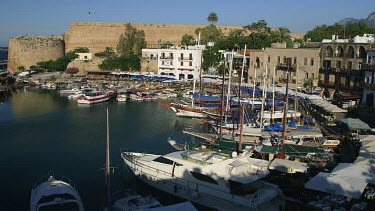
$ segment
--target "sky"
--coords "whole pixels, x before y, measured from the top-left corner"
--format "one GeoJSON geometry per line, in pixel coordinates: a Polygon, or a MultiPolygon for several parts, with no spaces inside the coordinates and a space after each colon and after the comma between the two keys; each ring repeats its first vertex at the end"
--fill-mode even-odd
{"type": "Polygon", "coordinates": [[[270,27],[287,27],[293,32],[307,32],[316,26],[324,24],[330,25],[345,18],[366,18],[370,13],[375,11],[375,0],[316,0],[312,1],[298,0],[189,0],[182,1],[178,0],[55,0],[2,0],[0,16],[0,47],[7,46],[9,38],[24,35],[62,35],[67,29],[70,22],[85,22],[89,21],[102,22],[158,23],[167,24],[208,24],[207,19],[209,12],[215,12],[218,16],[217,25],[233,25],[244,26],[263,19],[267,22],[270,27]]]}

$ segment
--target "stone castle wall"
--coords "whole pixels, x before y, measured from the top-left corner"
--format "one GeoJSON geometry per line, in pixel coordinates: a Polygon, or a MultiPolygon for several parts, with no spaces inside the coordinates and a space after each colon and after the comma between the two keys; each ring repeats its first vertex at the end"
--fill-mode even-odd
{"type": "MultiPolygon", "coordinates": [[[[120,35],[125,32],[126,23],[101,23],[79,22],[72,22],[65,34],[66,53],[78,47],[88,47],[92,53],[103,51],[107,47],[113,47],[116,51],[116,48],[120,35]]],[[[139,30],[143,30],[145,33],[145,39],[150,48],[150,45],[156,47],[159,39],[163,43],[167,41],[179,45],[181,41],[181,37],[185,34],[190,34],[196,37],[195,32],[196,29],[205,27],[208,25],[200,24],[161,24],[131,23],[131,25],[139,30]]],[[[216,26],[222,30],[224,34],[228,34],[231,30],[238,29],[242,29],[242,26],[216,26]]]]}
{"type": "Polygon", "coordinates": [[[18,71],[17,67],[24,66],[26,70],[29,70],[30,66],[35,65],[41,61],[55,60],[55,59],[64,55],[64,41],[62,36],[22,36],[9,39],[8,64],[8,70],[11,72],[16,72],[18,71]]]}
{"type": "MultiPolygon", "coordinates": [[[[112,47],[115,51],[120,35],[125,32],[126,23],[111,23],[89,22],[71,22],[64,36],[26,36],[11,38],[9,41],[8,68],[12,72],[17,71],[17,66],[24,66],[27,70],[31,66],[41,61],[54,60],[66,53],[79,47],[87,47],[92,54],[102,51],[107,47],[112,47]]],[[[160,24],[138,23],[131,23],[133,27],[145,31],[145,38],[149,48],[151,47],[156,48],[159,40],[163,43],[167,41],[171,42],[175,44],[180,44],[181,38],[184,34],[191,34],[196,38],[195,29],[206,27],[208,24],[160,24]]],[[[228,34],[231,30],[242,29],[242,26],[231,26],[217,25],[218,28],[222,30],[224,34],[228,34]]],[[[98,70],[96,62],[91,62],[93,63],[80,65],[83,68],[91,70],[98,70]]],[[[296,38],[300,38],[304,34],[292,33],[292,37],[296,38]]]]}

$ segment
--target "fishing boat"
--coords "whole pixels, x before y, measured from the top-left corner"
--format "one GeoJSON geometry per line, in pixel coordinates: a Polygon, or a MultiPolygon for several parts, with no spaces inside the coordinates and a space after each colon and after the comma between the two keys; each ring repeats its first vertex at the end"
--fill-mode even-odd
{"type": "Polygon", "coordinates": [[[37,181],[33,186],[31,193],[30,204],[30,211],[61,210],[69,210],[84,211],[84,207],[80,196],[77,190],[70,180],[66,178],[62,178],[61,180],[56,179],[52,174],[47,178],[42,178],[37,181]]]}
{"type": "Polygon", "coordinates": [[[59,93],[60,96],[67,96],[77,94],[82,93],[82,90],[81,90],[77,88],[72,88],[74,89],[66,90],[60,90],[59,93]]]}
{"type": "Polygon", "coordinates": [[[232,158],[220,153],[209,151],[204,152],[200,151],[179,151],[163,155],[141,153],[122,151],[121,155],[125,163],[132,171],[136,176],[146,183],[154,187],[190,201],[198,203],[217,210],[275,210],[284,209],[285,203],[283,194],[278,186],[259,180],[269,174],[268,165],[268,161],[252,158],[243,154],[237,157],[234,152],[232,158]]]}
{"type": "Polygon", "coordinates": [[[108,91],[93,91],[85,93],[85,96],[77,98],[77,102],[80,104],[92,104],[107,101],[115,94],[115,91],[110,90],[108,91]]]}
{"type": "Polygon", "coordinates": [[[84,97],[86,95],[84,93],[81,93],[77,94],[69,95],[67,98],[70,100],[76,100],[81,97],[84,97]]]}

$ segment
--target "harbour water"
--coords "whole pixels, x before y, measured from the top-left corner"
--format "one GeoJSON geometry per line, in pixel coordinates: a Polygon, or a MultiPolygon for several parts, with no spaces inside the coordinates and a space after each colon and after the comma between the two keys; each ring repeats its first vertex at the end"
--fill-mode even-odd
{"type": "Polygon", "coordinates": [[[28,210],[32,184],[41,177],[47,175],[50,170],[56,175],[66,176],[74,182],[79,190],[86,210],[102,210],[105,201],[104,178],[106,118],[106,108],[109,108],[111,165],[115,167],[112,179],[112,190],[120,189],[124,184],[129,185],[133,183],[134,179],[130,172],[125,168],[120,156],[120,149],[124,148],[159,153],[167,153],[174,150],[166,141],[168,137],[183,139],[193,139],[184,135],[182,132],[187,125],[199,130],[202,125],[191,119],[176,118],[175,114],[169,109],[155,102],[132,102],[120,103],[112,101],[89,106],[78,105],[76,101],[70,101],[49,90],[17,91],[4,102],[0,102],[0,146],[2,150],[0,154],[0,166],[1,170],[0,179],[1,186],[0,201],[0,210],[28,210]]]}

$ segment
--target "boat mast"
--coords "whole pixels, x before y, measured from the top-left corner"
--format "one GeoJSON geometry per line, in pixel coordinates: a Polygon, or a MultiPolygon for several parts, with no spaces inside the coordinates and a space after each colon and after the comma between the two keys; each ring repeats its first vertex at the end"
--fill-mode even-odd
{"type": "Polygon", "coordinates": [[[294,99],[295,115],[296,121],[297,119],[297,114],[298,100],[297,96],[298,90],[298,71],[297,73],[298,67],[296,63],[296,82],[295,86],[296,84],[294,99]]]}
{"type": "MultiPolygon", "coordinates": [[[[243,57],[243,62],[241,72],[240,81],[239,79],[238,96],[238,110],[237,108],[238,113],[237,117],[239,120],[240,116],[240,112],[239,111],[241,103],[241,84],[243,76],[244,69],[246,58],[246,48],[247,46],[245,45],[243,57]]],[[[239,126],[239,125],[240,124],[237,124],[237,130],[239,126]]],[[[238,123],[238,121],[236,122],[238,123]]]]}
{"type": "Polygon", "coordinates": [[[263,130],[264,126],[263,124],[264,110],[264,106],[266,95],[266,85],[267,69],[267,63],[265,66],[265,75],[263,75],[263,89],[262,94],[263,94],[262,98],[261,111],[261,116],[260,121],[261,119],[260,126],[263,130]]]}
{"type": "MultiPolygon", "coordinates": [[[[230,91],[231,85],[231,77],[233,65],[233,60],[234,50],[232,50],[232,54],[230,55],[232,55],[230,61],[229,74],[228,89],[226,103],[226,109],[227,115],[228,113],[230,108],[229,105],[230,92],[231,90],[230,91]]],[[[227,121],[228,114],[227,116],[226,114],[225,116],[225,121],[227,121]]]]}
{"type": "Polygon", "coordinates": [[[223,123],[222,125],[223,120],[223,116],[224,102],[224,88],[225,72],[225,63],[223,63],[222,78],[222,82],[221,99],[221,103],[220,108],[221,106],[220,113],[220,131],[219,129],[220,139],[222,136],[222,129],[223,123]]]}
{"type": "Polygon", "coordinates": [[[105,184],[107,192],[107,210],[110,211],[111,209],[111,205],[110,200],[111,202],[110,195],[110,157],[109,140],[109,128],[108,107],[106,115],[107,113],[106,138],[106,153],[105,170],[105,184]]]}
{"type": "Polygon", "coordinates": [[[275,111],[275,75],[276,67],[274,67],[273,74],[273,81],[272,79],[273,83],[273,88],[272,90],[273,94],[273,98],[272,111],[271,115],[272,123],[274,123],[274,120],[273,115],[275,111]]]}
{"type": "Polygon", "coordinates": [[[280,149],[278,154],[278,158],[283,159],[285,158],[284,146],[285,136],[286,125],[288,106],[288,89],[290,65],[290,59],[287,59],[287,68],[286,66],[287,76],[286,85],[285,98],[283,118],[282,136],[280,143],[279,149],[280,149]]]}
{"type": "Polygon", "coordinates": [[[254,68],[255,69],[255,73],[253,83],[253,92],[252,101],[252,105],[251,109],[254,110],[254,103],[255,93],[257,78],[257,71],[256,70],[258,69],[254,68]]]}
{"type": "Polygon", "coordinates": [[[240,129],[240,133],[238,145],[237,151],[238,153],[242,152],[242,136],[243,128],[244,114],[245,108],[244,110],[244,105],[241,105],[241,112],[240,125],[241,125],[240,129]]]}

